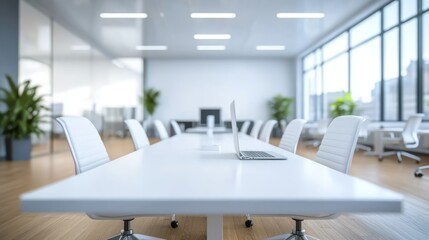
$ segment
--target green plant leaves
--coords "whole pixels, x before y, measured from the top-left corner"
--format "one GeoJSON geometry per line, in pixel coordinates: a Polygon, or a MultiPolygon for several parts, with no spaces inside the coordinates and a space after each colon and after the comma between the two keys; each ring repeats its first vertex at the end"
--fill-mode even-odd
{"type": "Polygon", "coordinates": [[[350,92],[346,92],[343,97],[338,98],[333,102],[330,105],[330,113],[331,117],[335,118],[336,117],[345,115],[349,115],[353,114],[356,104],[353,100],[352,96],[350,92]]]}
{"type": "Polygon", "coordinates": [[[276,119],[280,127],[280,121],[285,119],[289,116],[291,103],[293,102],[293,98],[291,98],[285,97],[279,94],[279,95],[274,96],[272,100],[270,102],[271,112],[271,116],[275,119],[276,119]]]}
{"type": "Polygon", "coordinates": [[[143,101],[144,107],[148,113],[149,115],[153,115],[159,103],[158,104],[158,99],[160,95],[160,91],[151,88],[146,90],[145,89],[143,96],[143,101]]]}
{"type": "Polygon", "coordinates": [[[38,96],[37,93],[39,86],[30,86],[30,80],[27,80],[17,85],[10,76],[6,75],[6,79],[10,88],[0,88],[3,96],[0,98],[0,102],[7,106],[5,112],[0,112],[0,127],[3,131],[3,135],[7,138],[26,138],[33,134],[39,135],[43,133],[39,126],[42,120],[41,114],[43,110],[47,111],[50,109],[42,105],[43,101],[43,96],[38,96]]]}

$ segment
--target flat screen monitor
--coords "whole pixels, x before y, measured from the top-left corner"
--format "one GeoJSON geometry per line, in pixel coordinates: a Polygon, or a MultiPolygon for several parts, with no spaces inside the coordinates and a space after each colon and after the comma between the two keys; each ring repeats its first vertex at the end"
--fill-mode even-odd
{"type": "Polygon", "coordinates": [[[214,108],[210,109],[200,109],[200,124],[203,125],[207,125],[207,116],[212,115],[214,116],[215,120],[215,125],[219,126],[220,124],[221,126],[221,109],[219,108],[216,109],[214,108]]]}

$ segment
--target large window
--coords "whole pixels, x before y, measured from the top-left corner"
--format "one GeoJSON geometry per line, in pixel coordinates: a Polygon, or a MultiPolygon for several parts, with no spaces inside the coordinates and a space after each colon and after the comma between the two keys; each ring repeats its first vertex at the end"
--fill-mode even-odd
{"type": "Polygon", "coordinates": [[[383,55],[384,66],[384,120],[398,120],[398,93],[399,59],[399,55],[398,51],[399,47],[398,28],[394,28],[384,34],[384,57],[383,55]]]}
{"type": "Polygon", "coordinates": [[[376,12],[376,13],[369,17],[365,20],[353,28],[351,30],[351,47],[355,46],[360,43],[375,35],[380,33],[380,23],[381,21],[380,16],[380,12],[376,12]]]}
{"type": "Polygon", "coordinates": [[[356,114],[366,116],[372,120],[379,120],[380,116],[379,108],[380,104],[380,75],[381,77],[380,68],[381,70],[380,61],[380,38],[378,37],[356,48],[351,51],[351,87],[352,97],[356,100],[357,104],[356,114]],[[372,56],[369,59],[368,56],[372,56]]]}
{"type": "Polygon", "coordinates": [[[413,19],[405,23],[402,28],[402,37],[401,35],[402,43],[401,75],[402,77],[402,119],[406,119],[412,114],[416,113],[417,109],[416,103],[417,89],[417,47],[417,19],[413,19]]]}
{"type": "Polygon", "coordinates": [[[429,119],[429,12],[427,12],[423,17],[423,66],[424,71],[423,73],[424,99],[424,111],[426,119],[429,119]]]}
{"type": "Polygon", "coordinates": [[[386,6],[383,11],[384,15],[384,30],[388,29],[398,24],[398,1],[393,1],[393,2],[386,6]]]}
{"type": "Polygon", "coordinates": [[[413,16],[417,13],[417,0],[402,0],[401,3],[401,20],[403,21],[413,16]]]}
{"type": "Polygon", "coordinates": [[[346,91],[350,91],[357,104],[355,114],[368,117],[372,120],[391,121],[404,121],[412,114],[419,112],[427,113],[425,119],[429,120],[429,0],[391,0],[374,12],[321,45],[315,46],[315,50],[310,52],[303,60],[306,64],[303,73],[306,79],[311,75],[313,79],[304,81],[304,89],[311,86],[311,92],[305,91],[304,98],[312,101],[312,106],[304,106],[304,117],[311,116],[311,120],[316,120],[329,116],[329,104],[346,91]],[[321,89],[315,86],[320,83],[321,89]],[[321,73],[317,76],[316,69],[321,73]]]}

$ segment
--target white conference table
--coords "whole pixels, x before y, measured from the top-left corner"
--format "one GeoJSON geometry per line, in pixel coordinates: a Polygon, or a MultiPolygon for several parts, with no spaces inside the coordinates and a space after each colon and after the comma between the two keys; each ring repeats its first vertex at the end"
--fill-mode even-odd
{"type": "Polygon", "coordinates": [[[253,149],[274,151],[287,156],[288,160],[252,160],[242,161],[235,157],[232,134],[221,134],[209,136],[200,134],[181,134],[127,155],[84,173],[21,195],[21,207],[24,212],[89,212],[101,214],[164,215],[176,214],[191,215],[207,215],[207,240],[218,240],[223,238],[223,215],[290,215],[340,213],[385,212],[400,212],[402,207],[402,195],[352,176],[346,175],[304,158],[263,142],[240,134],[241,148],[246,150],[253,149]],[[199,148],[209,140],[221,145],[221,151],[203,151],[199,148]]]}

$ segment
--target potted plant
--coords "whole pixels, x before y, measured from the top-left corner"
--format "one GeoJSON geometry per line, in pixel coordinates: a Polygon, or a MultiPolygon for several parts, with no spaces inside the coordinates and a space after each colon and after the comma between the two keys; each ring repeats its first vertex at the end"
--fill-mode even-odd
{"type": "Polygon", "coordinates": [[[10,76],[6,75],[6,79],[8,83],[9,88],[0,88],[2,95],[0,98],[0,102],[4,104],[6,108],[4,112],[0,112],[0,127],[3,135],[6,141],[6,158],[9,160],[29,160],[31,156],[31,135],[34,134],[38,136],[43,133],[39,126],[42,121],[42,114],[43,110],[49,110],[48,108],[42,105],[43,97],[37,94],[39,86],[30,86],[30,80],[27,80],[17,85],[10,76]]]}
{"type": "Polygon", "coordinates": [[[155,135],[155,131],[152,125],[152,116],[156,110],[156,109],[159,104],[158,99],[160,95],[160,91],[157,90],[153,88],[148,88],[150,89],[145,90],[143,94],[142,100],[145,111],[147,112],[149,116],[148,117],[144,124],[144,126],[147,130],[148,136],[150,137],[154,137],[155,135]]]}
{"type": "Polygon", "coordinates": [[[353,114],[356,104],[353,100],[350,92],[348,92],[342,97],[340,97],[330,104],[330,116],[333,118],[344,115],[349,115],[353,114]]]}
{"type": "Polygon", "coordinates": [[[293,98],[286,97],[281,95],[282,94],[277,94],[279,95],[274,96],[272,100],[270,101],[271,111],[271,117],[276,120],[277,120],[277,127],[278,125],[275,135],[279,137],[282,133],[282,127],[283,127],[281,123],[283,119],[285,121],[290,114],[291,108],[291,103],[293,102],[293,98]]]}
{"type": "Polygon", "coordinates": [[[143,104],[146,111],[149,115],[150,116],[152,116],[154,113],[159,103],[158,104],[158,99],[160,95],[160,91],[151,88],[144,91],[143,100],[143,104]]]}

